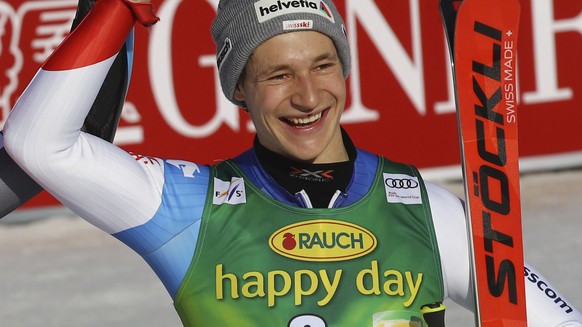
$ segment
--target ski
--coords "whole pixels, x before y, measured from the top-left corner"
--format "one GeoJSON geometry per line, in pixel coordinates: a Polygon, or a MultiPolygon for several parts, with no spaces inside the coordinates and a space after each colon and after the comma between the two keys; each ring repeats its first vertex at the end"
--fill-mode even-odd
{"type": "Polygon", "coordinates": [[[454,83],[462,167],[464,177],[467,221],[475,295],[475,318],[477,327],[518,327],[527,326],[524,274],[518,153],[516,62],[520,6],[518,0],[441,0],[440,7],[449,48],[454,83]]]}
{"type": "MultiPolygon", "coordinates": [[[[84,122],[82,130],[108,141],[113,142],[127,94],[129,86],[130,79],[133,60],[133,30],[125,42],[114,61],[84,122]]],[[[71,32],[79,25],[92,8],[96,0],[79,0],[77,10],[71,28],[71,32]]]]}

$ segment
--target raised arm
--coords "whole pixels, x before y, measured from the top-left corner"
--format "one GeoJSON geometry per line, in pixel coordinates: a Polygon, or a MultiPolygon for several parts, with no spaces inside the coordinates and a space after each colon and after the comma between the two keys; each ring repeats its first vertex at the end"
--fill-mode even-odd
{"type": "Polygon", "coordinates": [[[92,223],[111,233],[138,225],[151,216],[160,202],[163,167],[159,161],[145,159],[138,161],[126,152],[99,138],[81,131],[84,123],[112,64],[137,20],[146,26],[156,21],[149,4],[137,4],[119,0],[99,0],[85,19],[66,39],[41,68],[17,102],[5,126],[4,143],[6,150],[14,160],[26,173],[63,203],[92,223]]]}
{"type": "MultiPolygon", "coordinates": [[[[128,38],[116,58],[105,79],[82,128],[84,131],[109,141],[113,140],[129,84],[131,57],[128,53],[132,48],[132,38],[128,38]]],[[[0,131],[0,219],[8,214],[41,192],[42,188],[15,163],[5,150],[3,144],[3,136],[0,131]]],[[[88,13],[94,3],[94,0],[79,0],[78,6],[71,30],[75,29],[88,13]]]]}

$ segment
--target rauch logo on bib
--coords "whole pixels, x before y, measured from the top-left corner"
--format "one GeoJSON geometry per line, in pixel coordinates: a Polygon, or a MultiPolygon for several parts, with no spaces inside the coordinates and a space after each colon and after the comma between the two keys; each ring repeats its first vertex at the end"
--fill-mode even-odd
{"type": "Polygon", "coordinates": [[[280,255],[290,258],[303,261],[316,261],[320,262],[349,260],[361,257],[373,251],[377,245],[377,239],[371,232],[360,226],[346,222],[334,220],[321,219],[319,220],[307,221],[286,226],[278,230],[272,234],[269,240],[269,245],[272,250],[280,255]]]}

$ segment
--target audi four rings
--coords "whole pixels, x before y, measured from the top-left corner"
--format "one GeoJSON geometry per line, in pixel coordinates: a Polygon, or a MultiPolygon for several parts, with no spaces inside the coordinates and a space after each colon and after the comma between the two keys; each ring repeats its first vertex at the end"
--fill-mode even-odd
{"type": "Polygon", "coordinates": [[[385,183],[387,187],[398,189],[413,189],[418,187],[419,185],[417,181],[410,179],[401,179],[389,178],[385,180],[385,183]]]}

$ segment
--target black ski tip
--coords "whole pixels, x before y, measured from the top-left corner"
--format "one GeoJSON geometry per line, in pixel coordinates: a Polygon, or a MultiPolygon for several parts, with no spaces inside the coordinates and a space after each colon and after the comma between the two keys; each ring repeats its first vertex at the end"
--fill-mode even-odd
{"type": "Polygon", "coordinates": [[[464,0],[440,0],[440,10],[449,46],[451,53],[454,53],[455,30],[457,13],[463,1],[464,0]]]}
{"type": "Polygon", "coordinates": [[[78,2],[76,14],[72,24],[71,31],[75,29],[88,13],[89,12],[96,1],[97,0],[79,0],[78,2]]]}
{"type": "Polygon", "coordinates": [[[88,133],[92,134],[110,142],[114,140],[115,135],[124,105],[129,83],[128,59],[127,52],[127,46],[124,45],[112,65],[88,114],[84,122],[82,130],[88,133]]]}

